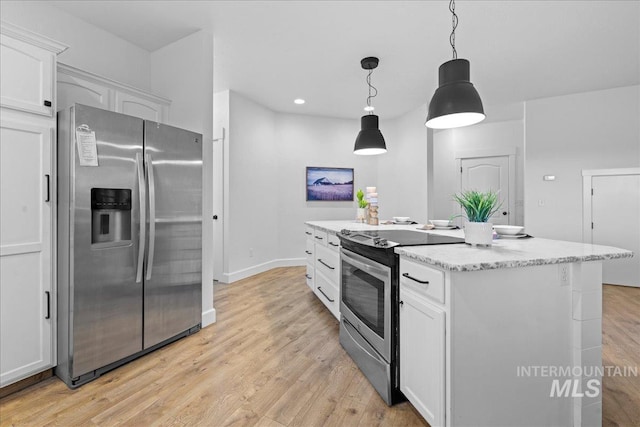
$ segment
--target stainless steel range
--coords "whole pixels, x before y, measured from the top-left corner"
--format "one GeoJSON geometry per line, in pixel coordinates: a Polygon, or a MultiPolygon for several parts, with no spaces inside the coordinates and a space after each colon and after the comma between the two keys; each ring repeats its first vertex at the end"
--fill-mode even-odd
{"type": "Polygon", "coordinates": [[[340,309],[341,313],[340,342],[388,405],[405,400],[399,388],[398,299],[399,301],[399,259],[393,248],[400,246],[408,246],[464,243],[464,239],[410,230],[391,230],[357,231],[342,230],[338,235],[341,242],[341,294],[340,309]]]}

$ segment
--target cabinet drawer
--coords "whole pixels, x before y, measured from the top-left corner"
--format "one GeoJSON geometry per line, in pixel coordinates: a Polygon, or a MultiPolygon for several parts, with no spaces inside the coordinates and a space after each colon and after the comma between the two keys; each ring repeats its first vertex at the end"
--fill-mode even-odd
{"type": "Polygon", "coordinates": [[[306,247],[305,251],[307,262],[308,263],[312,265],[314,264],[314,259],[315,261],[314,254],[314,247],[315,249],[314,241],[310,239],[306,239],[306,247]]]}
{"type": "Polygon", "coordinates": [[[305,225],[305,235],[309,238],[313,239],[315,228],[309,225],[305,225]]]}
{"type": "Polygon", "coordinates": [[[442,304],[445,302],[444,281],[444,272],[429,267],[425,265],[403,259],[400,260],[400,283],[412,289],[416,292],[442,304]]]}
{"type": "Polygon", "coordinates": [[[315,294],[339,321],[340,315],[339,308],[340,300],[338,287],[333,285],[322,273],[318,273],[315,279],[315,294]]]}
{"type": "Polygon", "coordinates": [[[316,243],[321,244],[325,246],[327,246],[327,233],[328,232],[317,229],[315,229],[314,234],[314,239],[316,243]]]}
{"type": "Polygon", "coordinates": [[[337,252],[339,251],[340,244],[340,240],[336,234],[328,233],[327,238],[327,244],[329,248],[337,252]]]}
{"type": "Polygon", "coordinates": [[[322,272],[326,277],[329,280],[336,286],[339,282],[339,272],[340,270],[339,257],[338,253],[324,246],[316,245],[315,250],[315,267],[316,271],[322,272]]]}
{"type": "Polygon", "coordinates": [[[306,271],[305,275],[307,284],[310,288],[310,289],[314,290],[314,268],[313,264],[306,263],[306,271]]]}

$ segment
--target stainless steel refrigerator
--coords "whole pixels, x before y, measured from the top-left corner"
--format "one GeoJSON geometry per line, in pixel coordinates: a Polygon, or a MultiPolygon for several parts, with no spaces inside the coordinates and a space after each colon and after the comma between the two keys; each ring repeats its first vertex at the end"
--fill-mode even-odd
{"type": "Polygon", "coordinates": [[[79,104],[58,113],[58,362],[55,372],[69,387],[77,387],[118,366],[170,342],[199,330],[201,323],[202,138],[199,134],[169,126],[79,104]]]}

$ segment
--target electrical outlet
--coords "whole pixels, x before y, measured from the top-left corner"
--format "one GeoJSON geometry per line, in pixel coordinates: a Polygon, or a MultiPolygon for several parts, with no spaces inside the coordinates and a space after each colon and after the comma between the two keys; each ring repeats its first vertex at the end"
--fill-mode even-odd
{"type": "Polygon", "coordinates": [[[567,264],[559,264],[559,271],[560,285],[563,286],[568,286],[570,283],[570,274],[569,265],[567,264]]]}
{"type": "Polygon", "coordinates": [[[249,248],[249,257],[253,257],[253,248],[249,248]]]}

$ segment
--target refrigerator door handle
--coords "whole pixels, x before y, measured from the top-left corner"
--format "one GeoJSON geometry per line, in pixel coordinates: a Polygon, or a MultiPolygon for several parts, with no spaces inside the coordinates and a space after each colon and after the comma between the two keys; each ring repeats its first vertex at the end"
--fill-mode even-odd
{"type": "Polygon", "coordinates": [[[145,154],[146,162],[146,166],[149,189],[149,248],[146,275],[146,281],[151,279],[154,257],[155,245],[156,208],[155,195],[155,183],[152,159],[150,154],[145,154]]]}
{"type": "Polygon", "coordinates": [[[139,246],[136,279],[136,283],[141,283],[143,270],[146,236],[146,192],[144,172],[144,168],[142,160],[142,156],[140,153],[136,153],[136,160],[138,181],[139,193],[139,209],[140,217],[139,246]]]}

